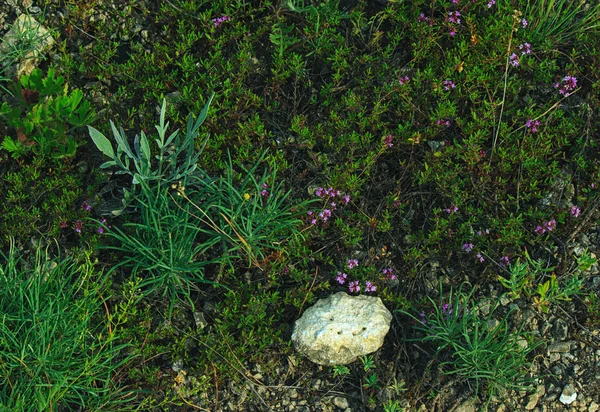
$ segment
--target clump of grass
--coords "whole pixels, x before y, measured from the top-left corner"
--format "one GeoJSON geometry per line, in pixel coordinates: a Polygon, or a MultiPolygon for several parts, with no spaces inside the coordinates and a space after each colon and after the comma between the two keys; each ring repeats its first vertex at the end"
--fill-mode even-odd
{"type": "Polygon", "coordinates": [[[118,343],[119,335],[103,314],[105,310],[104,301],[107,296],[108,276],[96,273],[88,254],[81,263],[71,258],[51,258],[48,252],[38,246],[32,259],[26,259],[20,255],[12,241],[8,255],[1,255],[0,272],[0,310],[2,318],[0,325],[0,403],[2,409],[16,411],[45,411],[79,407],[92,410],[120,408],[130,397],[117,384],[115,379],[121,367],[130,360],[125,353],[126,345],[118,343]]]}
{"type": "MultiPolygon", "coordinates": [[[[445,299],[440,286],[440,294],[439,303],[429,298],[433,310],[428,314],[422,311],[419,316],[403,311],[416,321],[415,329],[423,335],[415,340],[433,343],[436,350],[436,356],[443,356],[447,359],[440,364],[444,374],[455,375],[474,382],[476,395],[485,387],[489,402],[493,397],[504,394],[506,390],[531,390],[532,379],[527,374],[530,364],[526,357],[541,343],[531,343],[531,336],[522,330],[522,326],[513,331],[513,326],[509,324],[510,311],[499,319],[496,311],[499,306],[499,302],[494,303],[486,316],[481,313],[482,301],[479,305],[473,299],[474,288],[465,294],[460,287],[457,291],[451,291],[445,299]]],[[[485,302],[487,306],[491,302],[485,302]]]]}

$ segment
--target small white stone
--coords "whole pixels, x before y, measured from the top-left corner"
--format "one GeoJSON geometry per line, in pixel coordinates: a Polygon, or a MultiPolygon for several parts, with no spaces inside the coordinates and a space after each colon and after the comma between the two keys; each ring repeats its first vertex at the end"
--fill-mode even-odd
{"type": "Polygon", "coordinates": [[[572,403],[576,400],[577,396],[577,394],[574,389],[570,384],[567,384],[563,389],[563,390],[559,399],[562,404],[568,405],[572,403]]]}

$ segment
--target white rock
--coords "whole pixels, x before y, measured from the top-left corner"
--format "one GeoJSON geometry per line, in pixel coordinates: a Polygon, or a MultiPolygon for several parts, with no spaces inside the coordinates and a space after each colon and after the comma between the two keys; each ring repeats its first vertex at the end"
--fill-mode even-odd
{"type": "Polygon", "coordinates": [[[561,403],[568,405],[572,403],[576,400],[577,396],[577,394],[574,389],[570,384],[567,384],[563,389],[561,395],[559,399],[561,403]]]}
{"type": "Polygon", "coordinates": [[[381,347],[385,336],[389,331],[392,315],[383,304],[380,298],[368,296],[350,296],[344,292],[340,292],[325,299],[321,299],[314,305],[306,310],[300,319],[295,322],[292,340],[297,351],[305,355],[313,362],[323,365],[341,365],[351,363],[359,357],[376,351],[381,347]]]}

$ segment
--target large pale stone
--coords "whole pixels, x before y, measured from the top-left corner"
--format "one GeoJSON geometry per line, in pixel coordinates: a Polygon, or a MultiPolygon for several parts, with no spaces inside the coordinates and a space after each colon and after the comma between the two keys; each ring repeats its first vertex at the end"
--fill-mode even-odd
{"type": "Polygon", "coordinates": [[[389,331],[392,315],[383,304],[380,298],[368,296],[350,296],[342,291],[325,299],[321,299],[314,305],[306,310],[300,319],[295,322],[292,340],[297,351],[305,355],[313,362],[323,365],[341,365],[351,363],[359,357],[376,351],[381,347],[385,336],[389,331]]]}

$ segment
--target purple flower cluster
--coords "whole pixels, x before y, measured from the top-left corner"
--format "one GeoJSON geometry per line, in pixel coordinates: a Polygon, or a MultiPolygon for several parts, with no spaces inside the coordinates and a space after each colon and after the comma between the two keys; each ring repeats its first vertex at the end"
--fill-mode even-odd
{"type": "Polygon", "coordinates": [[[339,271],[337,272],[336,281],[341,285],[343,285],[345,283],[347,276],[347,274],[339,271]]]}
{"type": "Polygon", "coordinates": [[[211,19],[211,20],[213,23],[215,28],[219,27],[222,24],[227,21],[230,21],[232,17],[225,15],[220,17],[211,19]]]}
{"type": "Polygon", "coordinates": [[[508,256],[503,256],[499,261],[499,265],[503,267],[505,267],[509,265],[510,264],[510,260],[508,256]]]}
{"type": "Polygon", "coordinates": [[[521,21],[522,27],[524,30],[527,27],[528,23],[528,21],[527,20],[523,18],[521,21]]]}
{"type": "Polygon", "coordinates": [[[577,80],[574,76],[568,75],[562,79],[561,83],[556,83],[555,82],[554,87],[559,89],[559,93],[565,96],[565,97],[569,96],[572,91],[577,87],[577,80]]]}
{"type": "Polygon", "coordinates": [[[400,76],[399,79],[399,83],[400,85],[404,85],[408,83],[410,79],[409,76],[403,76],[405,77],[400,76]]]}
{"type": "Polygon", "coordinates": [[[451,206],[445,210],[448,214],[452,214],[457,212],[458,211],[458,207],[454,204],[451,204],[451,206]]]}
{"type": "Polygon", "coordinates": [[[496,5],[496,0],[490,0],[489,2],[488,0],[487,7],[487,8],[491,8],[495,3],[496,5]]]}
{"type": "Polygon", "coordinates": [[[545,222],[541,225],[538,225],[535,230],[535,231],[538,235],[542,235],[543,234],[547,231],[549,232],[553,231],[556,227],[556,221],[557,220],[553,219],[551,221],[545,222]]]}
{"type": "Polygon", "coordinates": [[[449,12],[448,17],[448,21],[452,23],[458,24],[462,23],[461,22],[460,18],[461,14],[459,11],[455,11],[453,12],[449,12]]]}
{"type": "Polygon", "coordinates": [[[215,28],[219,27],[221,24],[232,19],[231,18],[230,16],[223,15],[225,16],[214,18],[211,20],[213,23],[215,28]]]}
{"type": "Polygon", "coordinates": [[[452,80],[444,80],[442,83],[444,87],[444,90],[449,91],[447,90],[453,89],[456,87],[452,80]]]}
{"type": "MultiPolygon", "coordinates": [[[[348,289],[350,293],[357,293],[361,291],[361,280],[353,280],[348,282],[348,289]]],[[[340,285],[345,285],[348,279],[348,274],[344,272],[338,271],[337,272],[335,279],[340,285]]],[[[382,270],[382,274],[385,276],[385,280],[395,280],[396,278],[393,268],[389,267],[382,270]]],[[[364,291],[368,293],[377,292],[377,287],[374,282],[370,281],[366,281],[364,284],[364,291]]],[[[360,265],[357,259],[348,259],[346,263],[348,271],[350,271],[360,265]]]]}
{"type": "Polygon", "coordinates": [[[521,44],[517,47],[521,50],[522,55],[531,54],[531,47],[530,43],[526,43],[528,42],[521,44]]]}
{"type": "Polygon", "coordinates": [[[536,120],[530,119],[529,118],[526,122],[525,126],[527,127],[529,133],[537,133],[538,129],[536,129],[540,126],[540,122],[536,120]]]}
{"type": "Polygon", "coordinates": [[[451,123],[450,120],[440,119],[439,118],[436,122],[436,125],[440,126],[444,126],[449,127],[451,123]]]}
{"type": "Polygon", "coordinates": [[[462,249],[467,253],[472,251],[474,247],[475,246],[471,243],[466,243],[462,245],[462,249]]]}
{"type": "Polygon", "coordinates": [[[417,19],[419,23],[426,23],[430,26],[432,26],[433,22],[430,18],[425,16],[424,13],[421,13],[417,19]]]}
{"type": "MultiPolygon", "coordinates": [[[[73,229],[76,233],[81,234],[84,228],[84,222],[80,219],[76,219],[78,220],[72,221],[73,229]]],[[[86,212],[91,212],[92,207],[87,200],[82,202],[80,208],[86,212]]],[[[63,221],[59,223],[60,229],[66,229],[70,226],[68,222],[63,221]]],[[[97,229],[97,233],[102,234],[105,232],[105,227],[99,226],[97,229]]],[[[103,224],[108,229],[110,229],[111,225],[106,225],[106,219],[102,217],[101,222],[102,226],[103,224]]]]}
{"type": "Polygon", "coordinates": [[[263,197],[267,197],[269,196],[269,192],[267,190],[268,186],[267,183],[263,183],[261,192],[261,196],[263,197]]]}
{"type": "Polygon", "coordinates": [[[350,196],[343,194],[338,190],[331,188],[326,188],[320,187],[315,191],[315,195],[325,200],[325,204],[323,210],[318,213],[311,211],[307,212],[311,224],[316,225],[319,221],[323,222],[327,222],[332,215],[332,212],[337,208],[336,197],[342,205],[347,205],[350,201],[350,196]]]}
{"type": "Polygon", "coordinates": [[[386,280],[394,280],[396,279],[396,275],[394,273],[393,268],[389,267],[391,268],[386,268],[382,270],[383,275],[386,277],[386,280]]]}
{"type": "Polygon", "coordinates": [[[518,55],[514,53],[512,53],[509,58],[510,59],[509,63],[514,67],[518,67],[520,62],[519,61],[520,59],[518,55]]]}
{"type": "Polygon", "coordinates": [[[570,212],[571,216],[575,217],[575,218],[579,217],[581,211],[579,207],[577,205],[573,205],[571,208],[570,212]]]}

